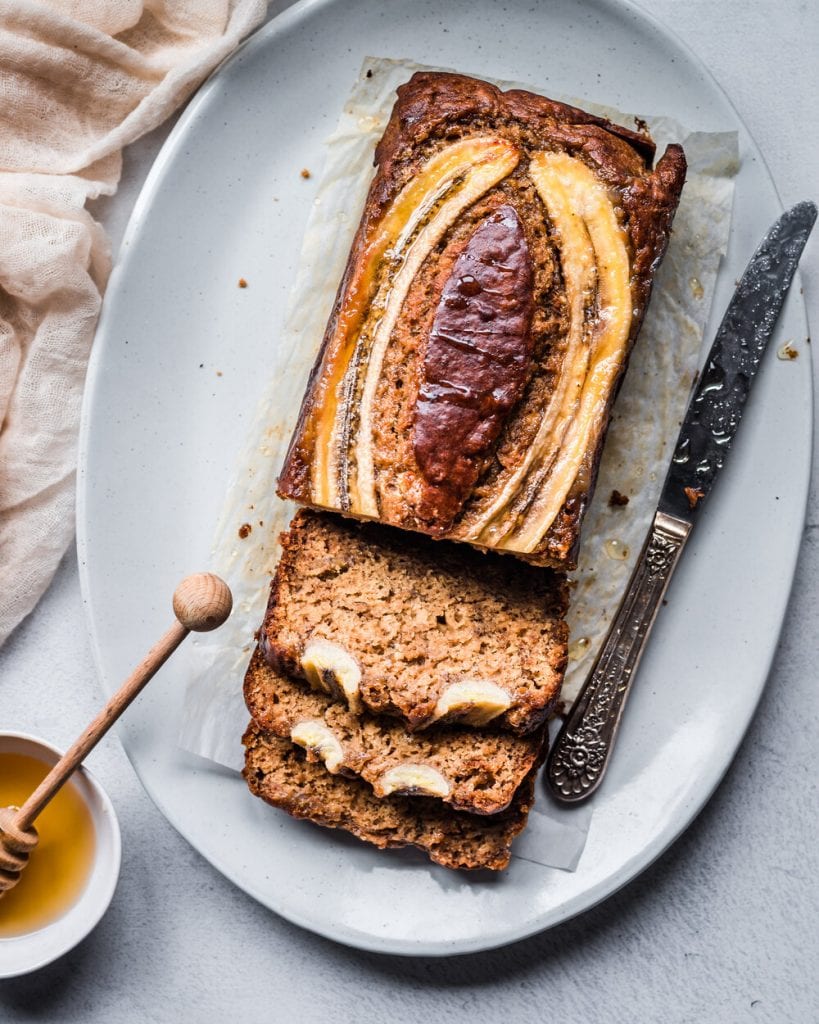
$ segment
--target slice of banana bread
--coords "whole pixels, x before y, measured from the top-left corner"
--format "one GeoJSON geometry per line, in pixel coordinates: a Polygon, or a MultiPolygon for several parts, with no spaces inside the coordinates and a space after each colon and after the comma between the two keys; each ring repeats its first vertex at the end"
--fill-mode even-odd
{"type": "Polygon", "coordinates": [[[567,654],[567,586],[564,576],[507,558],[381,526],[302,510],[282,537],[283,554],[274,577],[266,616],[258,639],[266,661],[283,674],[304,677],[315,687],[344,700],[355,714],[363,709],[400,718],[411,731],[439,722],[497,726],[523,735],[539,728],[559,695],[567,654]]]}
{"type": "Polygon", "coordinates": [[[508,810],[488,817],[453,810],[441,802],[424,797],[394,796],[379,799],[365,782],[328,773],[323,766],[309,761],[301,748],[262,729],[252,721],[243,737],[246,754],[244,777],[252,793],[295,817],[309,820],[326,827],[341,828],[380,848],[412,845],[424,850],[434,862],[449,868],[502,870],[509,864],[511,841],[524,828],[533,799],[534,771],[527,776],[508,810]]]}
{"type": "Polygon", "coordinates": [[[369,783],[378,798],[392,794],[436,796],[454,808],[480,814],[495,814],[507,808],[520,784],[537,762],[543,739],[542,730],[525,738],[502,732],[445,726],[414,734],[407,732],[399,721],[364,713],[357,715],[326,693],[312,692],[270,667],[257,649],[253,655],[244,681],[244,695],[249,712],[260,727],[280,738],[288,739],[306,749],[308,761],[323,763],[330,773],[359,776],[369,783]]]}

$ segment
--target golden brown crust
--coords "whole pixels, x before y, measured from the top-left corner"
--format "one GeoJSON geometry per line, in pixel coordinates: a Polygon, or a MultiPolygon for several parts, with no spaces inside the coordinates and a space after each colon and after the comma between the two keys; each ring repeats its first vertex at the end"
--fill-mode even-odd
{"type": "Polygon", "coordinates": [[[656,148],[649,134],[633,131],[575,107],[523,90],[502,91],[494,85],[460,74],[440,72],[417,72],[397,90],[398,100],[375,154],[375,162],[384,176],[370,196],[376,201],[372,213],[379,212],[392,196],[387,182],[396,175],[395,164],[409,151],[419,146],[432,136],[456,124],[497,123],[504,120],[522,123],[538,138],[550,136],[616,173],[638,174],[650,168],[656,148]]]}
{"type": "MultiPolygon", "coordinates": [[[[335,332],[348,289],[360,266],[366,244],[387,209],[431,152],[453,139],[489,134],[509,141],[525,154],[544,149],[566,153],[587,165],[615,198],[630,250],[633,313],[625,357],[581,471],[564,504],[536,548],[528,553],[512,552],[537,564],[567,569],[575,566],[580,524],[593,491],[607,420],[632,346],[644,316],[655,271],[666,249],[672,220],[685,177],[685,158],[680,146],[670,146],[653,171],[654,143],[646,133],[630,130],[573,107],[519,89],[504,93],[490,84],[457,74],[420,72],[398,90],[398,99],[374,157],[377,169],[291,445],[279,481],[279,494],[306,504],[315,504],[310,481],[312,453],[311,417],[324,400],[322,366],[335,332]]],[[[396,426],[382,453],[382,463],[395,453],[398,460],[379,517],[407,529],[470,540],[470,525],[481,517],[481,499],[531,441],[538,392],[549,388],[558,370],[563,351],[551,331],[565,329],[565,305],[558,272],[551,292],[540,292],[558,318],[544,336],[553,339],[553,352],[540,353],[527,389],[496,443],[496,454],[483,456],[473,499],[454,492],[448,499],[441,480],[427,480],[412,460],[410,444],[402,444],[401,430],[396,426]]],[[[422,289],[411,289],[396,330],[402,331],[402,321],[411,325],[410,332],[424,337],[446,281],[446,271],[461,250],[451,246],[435,257],[437,271],[422,289]]],[[[422,386],[423,352],[408,353],[403,393],[395,399],[395,423],[411,424],[409,411],[422,386]]],[[[523,173],[519,168],[461,218],[474,226],[482,209],[493,209],[504,197],[524,195],[513,188],[523,173]]],[[[559,263],[553,240],[547,240],[535,267],[559,263]]],[[[527,241],[533,245],[532,224],[526,221],[527,241]]],[[[457,245],[467,245],[468,234],[457,245]]]]}

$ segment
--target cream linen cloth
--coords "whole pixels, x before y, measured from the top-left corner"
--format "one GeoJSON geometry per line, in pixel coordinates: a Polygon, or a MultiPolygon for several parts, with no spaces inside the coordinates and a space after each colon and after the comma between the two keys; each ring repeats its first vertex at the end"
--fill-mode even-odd
{"type": "Polygon", "coordinates": [[[265,15],[266,0],[57,0],[0,2],[0,440],[0,644],[32,609],[48,585],[74,533],[74,498],[77,432],[86,367],[110,262],[110,247],[104,232],[84,208],[87,200],[114,193],[121,174],[121,148],[163,122],[265,15]]]}

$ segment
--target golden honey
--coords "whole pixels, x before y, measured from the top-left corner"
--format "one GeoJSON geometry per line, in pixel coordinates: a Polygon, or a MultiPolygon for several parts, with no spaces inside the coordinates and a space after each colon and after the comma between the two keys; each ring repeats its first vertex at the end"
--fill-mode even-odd
{"type": "MultiPolygon", "coordinates": [[[[62,916],[80,896],[85,887],[93,865],[96,843],[94,823],[90,811],[76,786],[70,780],[57,794],[34,822],[40,838],[16,886],[0,898],[0,940],[38,930],[62,916]]],[[[47,774],[50,766],[34,757],[18,753],[0,752],[0,807],[20,806],[47,774]]]]}

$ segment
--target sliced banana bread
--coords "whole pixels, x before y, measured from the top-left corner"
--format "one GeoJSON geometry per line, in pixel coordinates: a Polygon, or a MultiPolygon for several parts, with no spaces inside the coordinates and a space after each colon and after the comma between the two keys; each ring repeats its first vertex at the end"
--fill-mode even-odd
{"type": "Polygon", "coordinates": [[[322,765],[309,761],[301,748],[262,729],[252,721],[243,738],[246,754],[244,776],[251,792],[295,817],[309,820],[326,827],[341,828],[380,848],[414,845],[425,851],[434,862],[450,868],[502,870],[508,865],[512,840],[524,828],[533,799],[534,771],[528,775],[508,810],[489,817],[454,810],[441,802],[424,797],[394,796],[378,799],[366,782],[328,773],[322,765]]]}
{"type": "Polygon", "coordinates": [[[359,776],[369,783],[378,798],[394,794],[435,796],[457,809],[482,814],[495,814],[505,809],[512,801],[515,791],[537,762],[542,744],[542,730],[525,738],[502,732],[443,726],[415,734],[407,732],[399,721],[364,713],[356,715],[328,694],[310,691],[268,665],[257,649],[253,655],[244,681],[244,699],[253,718],[261,728],[304,747],[309,761],[322,762],[330,773],[359,776]]]}
{"type": "Polygon", "coordinates": [[[672,144],[654,166],[655,144],[646,131],[635,131],[545,97],[518,90],[504,92],[485,82],[457,74],[420,71],[397,90],[398,98],[375,155],[376,171],[279,482],[279,494],[302,503],[511,553],[541,565],[574,569],[582,520],[591,496],[611,408],[649,300],[654,275],[665,251],[687,168],[683,150],[672,144]]]}
{"type": "Polygon", "coordinates": [[[258,640],[267,662],[282,673],[306,678],[314,687],[344,699],[355,714],[363,709],[400,718],[411,731],[439,722],[484,726],[488,723],[522,734],[537,730],[558,697],[567,655],[567,586],[564,576],[507,558],[381,526],[302,510],[282,537],[283,554],[272,583],[269,606],[258,640]]]}

